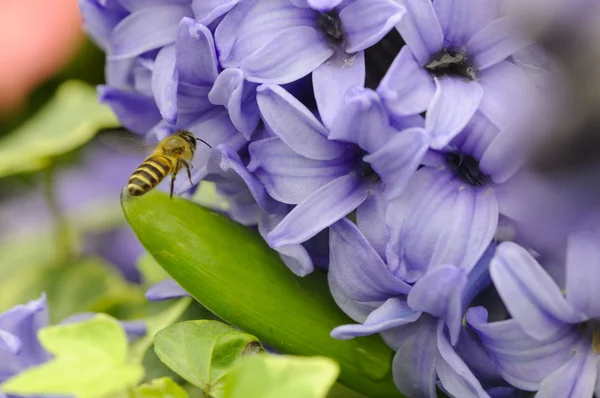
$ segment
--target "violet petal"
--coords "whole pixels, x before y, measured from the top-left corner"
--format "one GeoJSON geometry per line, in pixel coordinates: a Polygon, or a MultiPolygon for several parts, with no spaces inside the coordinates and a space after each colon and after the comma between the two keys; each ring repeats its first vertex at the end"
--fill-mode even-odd
{"type": "Polygon", "coordinates": [[[564,327],[565,323],[576,323],[582,320],[581,316],[570,306],[563,296],[559,288],[550,276],[524,248],[512,242],[503,242],[497,248],[490,265],[490,273],[495,286],[512,317],[518,322],[526,333],[533,338],[542,341],[551,337],[564,327]]]}
{"type": "Polygon", "coordinates": [[[167,279],[162,281],[155,284],[146,291],[145,297],[150,301],[161,301],[169,299],[184,297],[190,296],[190,294],[178,284],[175,280],[171,279],[167,279]]]}
{"type": "Polygon", "coordinates": [[[313,193],[309,197],[294,208],[285,218],[266,238],[271,247],[276,247],[301,243],[307,240],[353,211],[367,198],[368,192],[358,175],[348,174],[332,181],[313,193]]]}
{"type": "Polygon", "coordinates": [[[180,21],[176,45],[177,63],[180,79],[183,82],[198,86],[204,86],[211,87],[218,75],[216,52],[211,32],[205,26],[190,18],[185,18],[180,21]]]}
{"type": "Polygon", "coordinates": [[[339,17],[344,28],[346,43],[346,52],[353,53],[360,51],[372,46],[378,42],[400,21],[406,10],[395,2],[391,0],[355,0],[339,11],[339,17]]]}
{"type": "Polygon", "coordinates": [[[224,15],[240,2],[240,0],[192,0],[192,4],[191,7],[193,11],[195,19],[201,24],[208,25],[221,16],[224,15]]]}
{"type": "Polygon", "coordinates": [[[404,46],[394,60],[378,86],[377,91],[380,96],[386,108],[396,116],[405,116],[417,114],[424,112],[428,108],[436,90],[436,86],[433,79],[429,74],[418,62],[408,46],[404,46]]]}
{"type": "Polygon", "coordinates": [[[261,114],[266,125],[291,148],[297,153],[309,159],[322,160],[331,160],[339,157],[348,146],[327,139],[327,130],[303,104],[280,86],[272,85],[262,85],[257,88],[257,101],[261,114]]]}
{"type": "Polygon", "coordinates": [[[575,309],[583,313],[589,318],[596,318],[600,317],[600,289],[597,288],[600,286],[600,249],[598,246],[600,236],[595,228],[591,228],[577,231],[569,236],[568,241],[566,263],[566,299],[575,309]]]}
{"type": "Polygon", "coordinates": [[[116,58],[126,58],[143,54],[145,52],[159,48],[174,42],[176,37],[179,24],[182,18],[192,16],[191,9],[186,6],[170,5],[159,7],[148,7],[132,13],[123,19],[112,31],[110,35],[110,56],[116,58]]]}
{"type": "Polygon", "coordinates": [[[244,72],[248,81],[260,83],[287,84],[307,75],[333,55],[334,51],[326,41],[322,39],[320,32],[313,27],[305,26],[297,26],[286,29],[274,36],[272,40],[247,57],[240,63],[240,67],[244,72]]]}
{"type": "Polygon", "coordinates": [[[448,328],[452,344],[455,345],[458,340],[460,331],[463,312],[462,303],[462,298],[467,282],[467,277],[465,272],[460,268],[450,265],[443,265],[431,270],[415,283],[408,296],[407,301],[409,306],[415,310],[425,312],[441,319],[448,328]]]}
{"type": "Polygon", "coordinates": [[[177,70],[175,66],[176,62],[175,57],[175,45],[171,44],[163,47],[159,52],[156,58],[152,75],[152,88],[155,100],[163,119],[172,124],[175,124],[177,120],[177,96],[178,74],[177,70]]]}
{"type": "Polygon", "coordinates": [[[413,310],[406,302],[406,300],[397,298],[390,298],[378,308],[369,314],[369,315],[362,324],[354,324],[338,326],[331,331],[331,337],[342,340],[347,340],[355,337],[372,335],[377,333],[414,322],[421,316],[421,312],[413,310]]]}
{"type": "Polygon", "coordinates": [[[370,163],[373,169],[381,179],[384,185],[384,195],[388,200],[392,200],[400,195],[410,179],[417,169],[423,156],[428,148],[429,138],[426,132],[421,128],[412,128],[397,133],[391,137],[387,144],[375,152],[364,157],[364,161],[370,163]]]}
{"type": "Polygon", "coordinates": [[[479,106],[483,93],[483,89],[479,83],[472,81],[468,82],[462,79],[453,77],[434,78],[436,85],[436,91],[427,112],[426,119],[426,129],[431,133],[431,148],[436,149],[442,149],[456,136],[457,136],[470,120],[479,106]]]}
{"type": "Polygon", "coordinates": [[[344,97],[349,88],[353,86],[363,87],[365,80],[365,66],[364,51],[353,54],[348,54],[344,52],[337,52],[315,69],[312,74],[313,90],[320,116],[325,126],[330,127],[333,123],[336,116],[342,111],[344,103],[344,97]]]}
{"type": "Polygon", "coordinates": [[[398,24],[397,28],[405,42],[407,43],[418,62],[423,65],[430,61],[431,57],[442,49],[444,37],[439,21],[435,13],[431,0],[398,0],[398,3],[407,10],[398,24]]]}
{"type": "Polygon", "coordinates": [[[462,48],[472,36],[497,18],[498,12],[498,0],[492,0],[483,2],[478,0],[447,0],[434,2],[434,8],[444,35],[444,47],[449,48],[462,48]]]}
{"type": "Polygon", "coordinates": [[[113,87],[100,85],[98,88],[100,102],[109,105],[112,110],[116,115],[123,126],[129,130],[141,134],[145,134],[155,125],[161,120],[161,116],[153,98],[145,96],[135,91],[119,89],[113,87]]]}

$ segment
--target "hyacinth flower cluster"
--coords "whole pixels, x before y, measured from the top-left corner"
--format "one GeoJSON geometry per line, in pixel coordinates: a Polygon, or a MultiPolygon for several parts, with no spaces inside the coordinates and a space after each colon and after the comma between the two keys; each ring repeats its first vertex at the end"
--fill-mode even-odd
{"type": "MultiPolygon", "coordinates": [[[[548,94],[533,71],[542,68],[538,48],[521,32],[511,16],[501,14],[498,0],[79,0],[87,32],[106,53],[106,85],[98,87],[100,101],[109,105],[126,128],[154,142],[179,129],[187,129],[213,146],[197,150],[193,166],[192,183],[211,182],[228,203],[227,216],[258,231],[295,275],[327,271],[330,291],[339,307],[357,323],[339,326],[330,333],[337,340],[379,333],[395,352],[392,366],[395,384],[406,397],[433,397],[437,388],[454,397],[507,397],[533,390],[541,397],[591,397],[596,389],[598,348],[594,287],[600,259],[595,229],[575,223],[573,214],[563,214],[565,222],[546,223],[549,208],[577,206],[524,167],[515,149],[515,136],[528,134],[519,128],[522,117],[533,113],[548,94]]],[[[168,281],[149,292],[149,298],[162,299],[186,294],[174,281],[168,281]]],[[[184,178],[175,189],[182,195],[190,190],[184,178]]]]}

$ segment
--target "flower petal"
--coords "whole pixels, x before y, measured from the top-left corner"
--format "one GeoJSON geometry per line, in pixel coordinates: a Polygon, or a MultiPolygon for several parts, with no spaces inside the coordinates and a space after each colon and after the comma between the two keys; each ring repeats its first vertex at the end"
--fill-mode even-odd
{"type": "Polygon", "coordinates": [[[0,353],[8,353],[16,355],[20,352],[22,346],[22,342],[18,337],[11,333],[7,332],[3,330],[0,330],[0,353]]]}
{"type": "Polygon", "coordinates": [[[444,47],[449,48],[462,48],[473,35],[497,18],[498,12],[498,1],[495,0],[482,2],[478,0],[447,0],[434,2],[434,8],[444,35],[444,47]]]}
{"type": "Polygon", "coordinates": [[[117,2],[116,6],[112,6],[100,0],[78,0],[79,6],[82,15],[85,30],[102,49],[107,53],[109,46],[109,37],[111,32],[114,28],[127,14],[126,10],[119,6],[117,2]]]}
{"type": "Polygon", "coordinates": [[[532,100],[531,95],[535,90],[531,81],[521,68],[508,61],[501,61],[495,65],[480,72],[480,77],[479,82],[483,89],[483,96],[479,108],[481,112],[500,128],[505,128],[513,118],[517,110],[527,106],[528,102],[532,100]]]}
{"type": "Polygon", "coordinates": [[[559,288],[549,275],[525,249],[512,242],[504,242],[498,246],[490,267],[490,273],[496,288],[508,310],[512,316],[529,336],[541,341],[551,337],[564,327],[565,323],[576,323],[582,320],[581,316],[568,304],[561,293],[559,288]]]}
{"type": "Polygon", "coordinates": [[[364,157],[365,161],[370,163],[373,169],[381,179],[384,185],[384,194],[388,200],[392,200],[400,195],[410,179],[417,169],[424,155],[428,148],[429,138],[425,131],[421,128],[412,128],[397,133],[390,139],[386,145],[382,147],[377,151],[364,157]]]}
{"type": "Polygon", "coordinates": [[[386,108],[396,116],[405,116],[417,114],[424,112],[429,106],[436,90],[436,86],[433,79],[427,72],[418,62],[408,46],[404,46],[396,57],[378,86],[377,91],[380,96],[386,108]]]}
{"type": "Polygon", "coordinates": [[[262,181],[267,191],[275,200],[288,204],[298,204],[320,188],[333,180],[349,173],[354,165],[356,156],[350,151],[344,154],[340,158],[332,160],[314,160],[306,158],[297,154],[280,139],[276,137],[255,141],[250,144],[248,149],[252,160],[247,167],[252,172],[262,181]]]}
{"type": "Polygon", "coordinates": [[[409,306],[415,310],[425,312],[441,319],[448,328],[453,346],[458,340],[460,331],[463,312],[462,303],[462,298],[467,282],[467,277],[465,272],[460,268],[450,265],[442,265],[428,272],[420,279],[415,283],[408,296],[407,301],[409,306]]]}
{"type": "Polygon", "coordinates": [[[226,180],[231,182],[235,182],[246,187],[262,210],[268,213],[280,212],[281,205],[275,202],[267,193],[262,183],[244,166],[236,149],[224,144],[220,144],[211,154],[207,167],[210,173],[218,174],[226,180]]]}
{"type": "Polygon", "coordinates": [[[357,302],[383,302],[389,298],[398,296],[409,292],[410,286],[390,273],[386,265],[356,226],[349,220],[344,218],[330,226],[330,264],[328,274],[329,285],[333,287],[345,297],[357,302]]]}
{"type": "Polygon", "coordinates": [[[329,135],[329,139],[355,143],[368,153],[374,152],[386,145],[392,135],[398,132],[389,125],[389,118],[385,110],[377,93],[372,90],[356,87],[351,87],[345,95],[345,107],[343,111],[338,114],[331,128],[329,135]]]}
{"type": "Polygon", "coordinates": [[[488,314],[486,309],[482,307],[474,307],[467,310],[466,315],[467,324],[474,329],[481,341],[492,357],[504,379],[515,387],[525,390],[532,391],[538,390],[542,381],[551,373],[565,363],[571,357],[571,351],[580,338],[579,332],[573,327],[566,327],[550,339],[540,342],[529,337],[514,319],[498,322],[488,323],[488,314]]]}
{"type": "Polygon", "coordinates": [[[162,281],[155,284],[146,291],[145,297],[150,301],[161,301],[174,298],[187,297],[191,296],[173,279],[167,279],[162,281]]]}
{"type": "Polygon", "coordinates": [[[339,11],[339,17],[344,28],[346,43],[346,51],[349,53],[354,53],[365,49],[372,46],[378,42],[400,21],[406,10],[395,2],[391,0],[355,0],[339,11]]]}
{"type": "Polygon", "coordinates": [[[190,18],[183,18],[179,24],[176,46],[177,65],[180,81],[193,85],[211,87],[218,75],[216,52],[211,32],[205,26],[190,18]]]}
{"type": "MultiPolygon", "coordinates": [[[[242,61],[270,41],[277,35],[287,28],[301,26],[312,26],[317,27],[317,16],[313,9],[296,7],[288,0],[247,0],[239,3],[227,13],[215,31],[215,40],[222,68],[239,67],[242,61]]],[[[281,43],[283,47],[287,43],[281,43]]]]}
{"type": "Polygon", "coordinates": [[[386,223],[390,231],[390,242],[387,249],[387,260],[391,269],[409,282],[414,282],[424,275],[430,268],[444,264],[452,264],[469,271],[473,268],[492,240],[498,221],[498,205],[492,191],[485,189],[475,189],[459,180],[452,172],[425,167],[417,171],[400,197],[390,202],[386,223]]]}
{"type": "MultiPolygon", "coordinates": [[[[117,88],[129,88],[132,84],[132,74],[136,63],[139,58],[135,57],[125,58],[120,58],[116,59],[110,56],[106,56],[105,75],[107,85],[117,88]]],[[[145,95],[151,96],[151,89],[150,92],[144,92],[145,95]]],[[[153,61],[145,60],[153,64],[153,61]]]]}
{"type": "Polygon", "coordinates": [[[265,124],[292,149],[298,154],[310,159],[321,160],[329,160],[337,158],[349,147],[343,144],[334,142],[327,139],[327,131],[323,126],[305,106],[282,87],[274,85],[262,85],[257,88],[257,102],[265,124]]]}
{"type": "Polygon", "coordinates": [[[496,64],[510,56],[515,52],[524,48],[532,44],[532,40],[518,34],[520,30],[516,21],[510,17],[504,17],[498,19],[484,27],[471,38],[466,45],[467,50],[470,56],[473,57],[473,63],[477,69],[482,70],[496,64]]]}
{"type": "Polygon", "coordinates": [[[390,298],[382,305],[371,313],[362,324],[356,324],[344,325],[334,328],[331,333],[331,337],[342,340],[347,340],[355,337],[372,335],[377,333],[414,322],[421,316],[421,312],[415,311],[409,307],[405,300],[394,298],[390,298]]]}
{"type": "Polygon", "coordinates": [[[312,74],[313,90],[320,116],[325,126],[331,127],[335,118],[343,108],[344,102],[344,96],[351,86],[363,87],[365,82],[365,65],[364,54],[362,51],[354,54],[349,54],[342,52],[337,52],[326,61],[317,67],[312,74]]]}
{"type": "Polygon", "coordinates": [[[177,120],[177,96],[178,74],[175,65],[175,45],[171,44],[162,48],[157,55],[153,69],[152,78],[152,90],[156,102],[163,119],[172,124],[175,124],[177,120]]]}
{"type": "MultiPolygon", "coordinates": [[[[300,244],[296,245],[283,246],[276,249],[284,262],[293,273],[298,276],[303,277],[311,273],[314,269],[313,262],[308,252],[304,246],[300,244]]],[[[282,212],[278,212],[273,214],[264,213],[258,226],[259,232],[264,239],[272,229],[284,218],[286,213],[282,212]]]]}
{"type": "Polygon", "coordinates": [[[129,130],[141,134],[145,134],[155,125],[161,120],[161,116],[153,98],[141,94],[135,91],[125,90],[107,86],[98,85],[99,101],[108,105],[116,115],[122,125],[129,130]]]}
{"type": "Polygon", "coordinates": [[[600,248],[597,246],[600,241],[600,237],[597,230],[592,228],[574,232],[569,236],[567,249],[566,268],[566,297],[568,302],[577,310],[583,313],[589,318],[596,318],[600,317],[600,293],[598,287],[600,283],[600,248]]]}
{"type": "Polygon", "coordinates": [[[442,49],[444,37],[439,21],[436,15],[431,1],[427,0],[398,0],[398,3],[407,10],[396,27],[418,61],[422,66],[429,61],[431,57],[442,49]]]}
{"type": "Polygon", "coordinates": [[[208,95],[209,100],[216,105],[222,105],[226,107],[229,113],[232,122],[249,141],[260,120],[260,115],[256,99],[256,89],[257,85],[246,81],[243,73],[240,69],[234,68],[228,68],[221,72],[218,76],[211,90],[208,95]]]}
{"type": "Polygon", "coordinates": [[[436,360],[436,371],[444,390],[454,397],[470,397],[489,398],[489,396],[483,388],[481,383],[454,349],[448,340],[443,328],[439,328],[437,338],[437,346],[439,351],[439,355],[436,360]]]}
{"type": "MultiPolygon", "coordinates": [[[[460,134],[452,141],[452,145],[455,145],[461,153],[469,155],[476,159],[481,159],[491,143],[499,133],[499,128],[478,109],[473,116],[470,121],[460,134]]],[[[443,163],[445,163],[445,157],[443,157],[443,163]]]]}
{"type": "Polygon", "coordinates": [[[316,235],[320,231],[328,227],[354,210],[367,198],[368,193],[359,176],[354,174],[347,174],[323,186],[294,208],[285,218],[267,237],[267,241],[271,247],[276,247],[301,243],[316,235]]]}
{"type": "Polygon", "coordinates": [[[436,85],[436,91],[427,111],[426,120],[426,128],[430,133],[432,137],[431,147],[434,149],[442,149],[456,136],[460,133],[470,120],[475,113],[480,103],[483,93],[482,87],[476,82],[471,81],[469,82],[459,78],[448,77],[434,78],[436,85]]]}
{"type": "Polygon", "coordinates": [[[338,6],[342,1],[343,0],[306,0],[307,3],[312,9],[324,12],[324,11],[328,11],[338,6]]]}
{"type": "Polygon", "coordinates": [[[381,184],[377,184],[372,190],[368,198],[357,208],[356,217],[356,224],[367,240],[380,257],[385,261],[385,250],[389,237],[389,232],[385,223],[385,212],[387,208],[387,200],[383,197],[381,184]]]}
{"type": "Polygon", "coordinates": [[[221,16],[225,14],[238,4],[240,0],[192,0],[192,10],[193,10],[195,19],[201,24],[207,26],[221,16]]]}
{"type": "Polygon", "coordinates": [[[309,74],[334,54],[334,50],[321,36],[320,32],[311,26],[296,26],[284,30],[276,35],[267,43],[252,54],[248,56],[240,63],[240,67],[244,72],[248,81],[262,83],[286,84],[299,79],[309,74]]]}
{"type": "Polygon", "coordinates": [[[565,364],[555,371],[542,381],[540,388],[536,395],[536,398],[542,398],[563,397],[568,398],[593,397],[598,370],[598,359],[588,341],[581,343],[571,358],[565,364]]]}
{"type": "Polygon", "coordinates": [[[436,397],[436,391],[435,384],[436,378],[435,359],[438,355],[437,340],[438,321],[432,317],[423,314],[418,321],[404,326],[398,329],[400,345],[393,359],[392,368],[394,382],[402,394],[408,397],[436,397]]]}
{"type": "Polygon", "coordinates": [[[148,51],[153,50],[174,42],[177,35],[178,26],[182,18],[187,17],[192,17],[192,13],[190,8],[186,6],[170,5],[171,6],[153,7],[148,7],[132,13],[122,20],[113,30],[110,35],[110,55],[114,58],[126,58],[140,55],[148,51]]]}

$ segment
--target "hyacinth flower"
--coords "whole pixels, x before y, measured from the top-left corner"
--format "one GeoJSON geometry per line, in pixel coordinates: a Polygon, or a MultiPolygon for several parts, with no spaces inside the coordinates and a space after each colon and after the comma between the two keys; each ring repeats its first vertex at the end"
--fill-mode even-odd
{"type": "Polygon", "coordinates": [[[432,148],[441,149],[464,128],[478,109],[500,127],[504,127],[522,88],[525,78],[521,69],[505,59],[530,43],[519,35],[513,20],[508,17],[500,18],[498,13],[499,1],[458,0],[444,1],[418,0],[402,0],[398,2],[407,10],[396,27],[406,43],[390,67],[378,89],[388,110],[399,117],[427,111],[426,128],[432,135],[432,148]]]}
{"type": "Polygon", "coordinates": [[[310,1],[304,0],[250,0],[241,2],[226,15],[215,31],[215,39],[221,65],[226,68],[240,68],[248,81],[259,83],[287,84],[311,73],[315,97],[321,118],[325,126],[330,127],[343,102],[343,96],[350,86],[363,87],[365,78],[365,67],[364,50],[376,43],[396,25],[404,14],[404,9],[393,0],[310,1]]]}
{"type": "Polygon", "coordinates": [[[280,202],[297,206],[267,235],[267,242],[273,247],[280,247],[304,242],[354,210],[365,201],[375,186],[382,184],[385,194],[389,197],[397,196],[417,168],[427,148],[427,136],[420,126],[422,119],[414,118],[404,121],[407,127],[400,130],[394,126],[382,107],[375,91],[353,87],[346,95],[346,105],[330,130],[320,123],[307,107],[281,87],[273,85],[263,85],[258,88],[257,99],[263,120],[268,128],[275,136],[252,142],[249,147],[251,160],[248,167],[264,185],[270,196],[280,202]],[[359,146],[332,139],[333,132],[342,130],[356,139],[359,146]],[[362,113],[354,113],[356,107],[362,107],[362,113]]]}
{"type": "Polygon", "coordinates": [[[488,323],[484,313],[474,313],[467,319],[499,366],[503,377],[516,387],[532,391],[539,390],[535,397],[591,397],[599,392],[597,378],[598,372],[599,332],[596,320],[599,314],[597,291],[598,262],[600,258],[600,251],[598,247],[599,235],[596,226],[575,231],[569,238],[565,266],[566,279],[564,287],[566,294],[562,294],[561,287],[532,256],[527,250],[512,242],[501,243],[493,260],[490,271],[496,287],[513,319],[505,321],[488,323]]]}
{"type": "MultiPolygon", "coordinates": [[[[408,396],[435,396],[435,385],[438,375],[444,387],[456,396],[463,396],[457,385],[466,384],[479,392],[477,396],[485,396],[483,388],[452,347],[458,342],[462,327],[462,316],[471,300],[491,284],[488,271],[489,262],[495,246],[490,248],[478,263],[465,267],[456,266],[442,261],[412,286],[397,276],[381,256],[382,245],[380,241],[381,233],[372,229],[373,217],[365,218],[364,214],[375,216],[382,211],[377,209],[377,200],[372,200],[363,205],[369,209],[359,209],[356,225],[346,219],[340,220],[330,228],[330,243],[331,261],[328,274],[330,290],[338,305],[352,318],[361,324],[340,326],[332,331],[332,337],[346,339],[383,332],[384,339],[397,351],[393,363],[394,378],[399,390],[408,396]],[[419,358],[415,364],[413,358],[419,358]]],[[[382,213],[377,218],[381,221],[382,213]]]]}
{"type": "MultiPolygon", "coordinates": [[[[18,305],[0,314],[0,383],[4,381],[26,369],[43,363],[51,359],[51,355],[43,349],[37,338],[37,333],[39,329],[48,325],[49,319],[46,297],[43,295],[38,299],[25,304],[18,305]]],[[[1,390],[0,396],[3,396],[1,390]]]]}

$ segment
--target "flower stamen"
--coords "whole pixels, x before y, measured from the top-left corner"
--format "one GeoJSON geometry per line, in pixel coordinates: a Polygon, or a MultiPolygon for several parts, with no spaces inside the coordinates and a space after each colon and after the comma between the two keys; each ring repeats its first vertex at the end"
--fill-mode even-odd
{"type": "Polygon", "coordinates": [[[332,10],[324,13],[319,13],[318,21],[320,26],[322,30],[325,34],[328,40],[336,44],[341,44],[344,40],[343,33],[341,29],[341,21],[336,13],[332,10]]]}
{"type": "Polygon", "coordinates": [[[467,57],[462,52],[444,49],[433,58],[429,63],[424,66],[431,74],[437,77],[449,75],[461,77],[470,80],[476,80],[477,76],[477,69],[469,63],[467,57]]]}
{"type": "Polygon", "coordinates": [[[456,152],[450,153],[446,156],[446,162],[449,168],[463,181],[473,186],[483,186],[489,178],[487,175],[483,174],[479,168],[479,162],[471,156],[456,152]]]}

